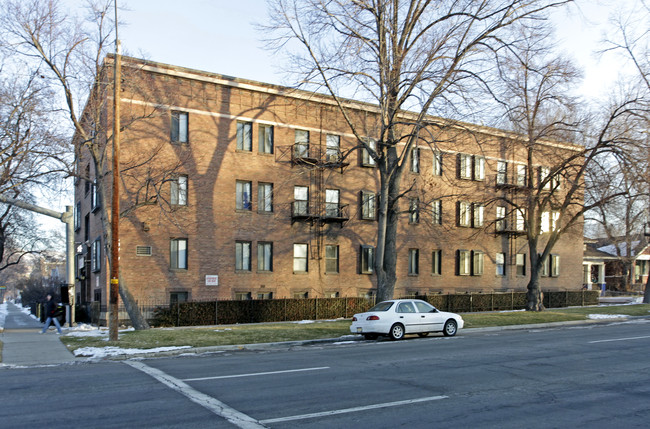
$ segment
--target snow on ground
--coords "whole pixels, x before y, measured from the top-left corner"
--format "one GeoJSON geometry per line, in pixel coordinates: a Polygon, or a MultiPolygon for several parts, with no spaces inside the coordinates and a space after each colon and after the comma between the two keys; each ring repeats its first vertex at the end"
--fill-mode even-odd
{"type": "Polygon", "coordinates": [[[595,320],[602,319],[615,319],[628,318],[629,316],[630,315],[618,314],[589,314],[587,319],[597,319],[595,320]]]}
{"type": "Polygon", "coordinates": [[[132,348],[126,349],[112,346],[110,347],[87,347],[76,349],[73,354],[77,357],[85,357],[100,358],[113,356],[130,355],[135,355],[164,352],[191,348],[191,346],[163,347],[148,349],[142,349],[132,348]]]}

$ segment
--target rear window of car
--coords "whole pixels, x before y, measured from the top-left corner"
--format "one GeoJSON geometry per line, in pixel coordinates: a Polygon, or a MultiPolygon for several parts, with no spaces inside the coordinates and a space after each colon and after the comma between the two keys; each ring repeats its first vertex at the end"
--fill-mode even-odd
{"type": "Polygon", "coordinates": [[[386,311],[391,308],[394,303],[392,302],[382,302],[374,306],[369,310],[367,311],[371,312],[386,311]]]}

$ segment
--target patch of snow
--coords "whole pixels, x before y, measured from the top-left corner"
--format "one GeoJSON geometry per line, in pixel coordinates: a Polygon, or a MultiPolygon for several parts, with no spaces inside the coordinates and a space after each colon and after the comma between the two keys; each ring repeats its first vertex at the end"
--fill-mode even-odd
{"type": "Polygon", "coordinates": [[[338,342],[335,342],[331,344],[338,345],[351,344],[355,344],[358,342],[356,341],[342,341],[338,342]]]}
{"type": "Polygon", "coordinates": [[[2,303],[1,305],[0,303],[0,329],[2,329],[4,328],[5,320],[7,313],[7,305],[6,303],[2,303]]]}
{"type": "Polygon", "coordinates": [[[300,321],[293,322],[293,323],[300,324],[308,324],[315,323],[315,321],[311,320],[304,320],[300,321]]]}
{"type": "Polygon", "coordinates": [[[587,319],[596,319],[594,320],[603,319],[617,319],[626,318],[630,317],[628,315],[618,314],[589,314],[587,319]]]}
{"type": "Polygon", "coordinates": [[[232,328],[225,328],[223,329],[215,329],[214,332],[221,332],[228,331],[232,331],[232,328]]]}
{"type": "Polygon", "coordinates": [[[132,348],[126,349],[112,346],[110,347],[85,347],[77,349],[73,352],[76,357],[85,357],[100,358],[114,356],[144,354],[155,353],[192,348],[189,346],[161,347],[149,349],[142,349],[132,348]]]}

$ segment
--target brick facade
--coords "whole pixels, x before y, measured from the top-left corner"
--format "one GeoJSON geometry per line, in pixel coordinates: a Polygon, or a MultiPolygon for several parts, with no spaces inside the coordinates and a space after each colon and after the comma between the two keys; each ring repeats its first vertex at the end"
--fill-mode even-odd
{"type": "MultiPolygon", "coordinates": [[[[378,175],[330,98],[297,90],[132,59],[124,59],[125,81],[131,84],[122,92],[122,160],[125,166],[121,196],[123,208],[145,200],[149,203],[125,214],[120,223],[122,278],[139,301],[193,300],[284,297],[362,296],[373,293],[375,275],[363,272],[363,246],[374,246],[377,223],[362,204],[378,192],[378,175]],[[187,264],[174,269],[172,239],[177,245],[187,243],[187,264]],[[268,133],[272,126],[273,153],[266,153],[259,134],[268,133]],[[307,244],[307,258],[294,257],[295,244],[307,244]],[[295,187],[307,187],[308,204],[294,198],[305,190],[295,187]],[[218,276],[218,285],[206,285],[206,276],[218,276]],[[304,138],[307,131],[310,148],[294,144],[304,138]],[[259,256],[272,249],[272,258],[259,262],[259,256]],[[307,272],[294,272],[306,263],[307,272]],[[153,162],[137,164],[151,156],[153,162]],[[238,271],[236,254],[242,255],[238,271]],[[174,166],[172,173],[165,172],[167,166],[174,166]],[[157,179],[143,185],[149,176],[157,179]],[[338,261],[332,246],[338,246],[338,261]],[[339,150],[333,148],[338,136],[339,150]]],[[[511,219],[505,230],[497,234],[495,222],[499,194],[517,192],[516,187],[497,183],[497,161],[507,161],[508,184],[515,181],[517,166],[526,160],[512,135],[500,130],[470,125],[452,128],[441,127],[433,140],[419,144],[415,171],[406,172],[401,184],[414,189],[400,202],[403,213],[398,235],[398,278],[395,295],[525,289],[529,274],[517,275],[516,254],[528,254],[527,242],[512,230],[517,220],[511,219]],[[459,250],[471,258],[483,256],[482,275],[459,275],[459,250]],[[472,209],[468,226],[458,226],[463,207],[472,209]],[[504,275],[497,275],[496,253],[504,253],[504,275]],[[441,223],[434,219],[433,201],[441,200],[441,223]],[[442,162],[441,171],[434,170],[434,158],[442,162]],[[441,260],[434,270],[434,250],[441,260]],[[409,211],[418,204],[418,217],[409,211]]],[[[90,265],[93,241],[101,238],[100,210],[92,212],[92,188],[84,179],[76,181],[75,200],[79,222],[77,233],[79,269],[84,268],[76,287],[81,303],[107,299],[107,262],[102,240],[101,266],[95,272],[90,265]]],[[[559,271],[541,278],[542,290],[580,289],[582,280],[582,230],[562,237],[553,252],[562,265],[559,271]]],[[[375,134],[374,106],[357,103],[352,118],[365,126],[369,138],[375,134]]],[[[82,150],[77,166],[94,177],[93,165],[82,150]]],[[[574,145],[548,143],[553,152],[573,153],[574,145]]],[[[105,119],[104,129],[113,129],[109,119],[105,119]]],[[[101,137],[110,142],[110,131],[101,137]]],[[[541,169],[545,160],[535,160],[541,169]]],[[[102,117],[111,117],[109,109],[102,117]]]]}

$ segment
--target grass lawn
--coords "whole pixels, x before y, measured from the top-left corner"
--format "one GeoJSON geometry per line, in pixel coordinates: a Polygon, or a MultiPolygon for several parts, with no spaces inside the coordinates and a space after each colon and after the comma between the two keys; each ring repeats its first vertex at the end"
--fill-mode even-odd
{"type": "MultiPolygon", "coordinates": [[[[107,341],[105,337],[84,337],[62,336],[61,341],[71,350],[83,347],[96,347],[117,346],[123,348],[139,348],[143,349],[170,346],[185,346],[198,347],[276,342],[331,338],[337,338],[349,334],[350,320],[340,320],[336,321],[319,321],[312,323],[277,323],[221,326],[215,327],[157,328],[144,331],[129,331],[121,333],[118,343],[107,341]]],[[[586,320],[589,314],[622,314],[630,316],[650,316],[650,304],[630,305],[553,309],[542,312],[528,312],[520,311],[512,312],[466,313],[462,314],[465,321],[465,328],[472,328],[582,320],[586,320]]]]}

